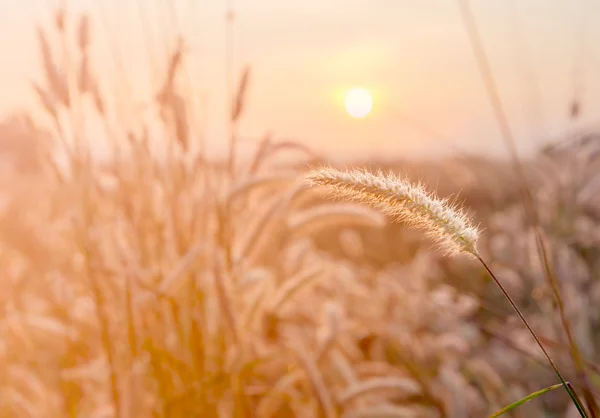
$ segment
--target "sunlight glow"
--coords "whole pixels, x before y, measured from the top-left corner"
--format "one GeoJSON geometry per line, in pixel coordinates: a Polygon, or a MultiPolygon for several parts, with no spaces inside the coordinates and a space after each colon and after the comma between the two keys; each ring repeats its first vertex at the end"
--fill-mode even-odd
{"type": "Polygon", "coordinates": [[[350,116],[357,118],[364,118],[371,112],[373,103],[372,98],[370,94],[367,90],[360,88],[355,88],[348,91],[346,95],[345,103],[346,109],[350,116]]]}

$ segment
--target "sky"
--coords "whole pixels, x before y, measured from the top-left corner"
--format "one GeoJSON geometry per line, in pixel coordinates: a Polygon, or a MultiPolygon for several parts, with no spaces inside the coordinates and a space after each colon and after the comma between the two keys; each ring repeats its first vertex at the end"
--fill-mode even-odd
{"type": "MultiPolygon", "coordinates": [[[[237,78],[246,64],[252,69],[245,111],[238,130],[246,142],[270,132],[277,138],[295,139],[324,152],[341,156],[376,156],[388,158],[448,154],[464,151],[499,155],[505,152],[459,11],[457,0],[311,0],[293,1],[271,0],[229,0],[235,11],[233,31],[233,66],[237,78]],[[363,86],[373,94],[373,112],[365,119],[353,119],[344,111],[343,99],[346,90],[363,86]]],[[[471,4],[519,148],[524,155],[549,140],[555,140],[579,126],[595,126],[600,103],[600,48],[595,41],[600,35],[595,16],[600,16],[600,3],[590,0],[471,0],[471,4]],[[582,102],[582,115],[575,125],[568,117],[569,102],[576,96],[582,102]]],[[[186,89],[193,93],[197,126],[202,126],[209,151],[218,154],[226,150],[229,79],[227,68],[226,18],[227,0],[67,0],[68,23],[73,27],[75,18],[86,12],[91,18],[93,64],[107,91],[140,106],[159,85],[167,63],[167,51],[174,47],[177,34],[184,38],[188,54],[184,74],[186,89]]],[[[31,81],[41,79],[35,25],[50,28],[57,0],[0,0],[0,48],[5,58],[0,70],[0,112],[7,113],[19,108],[40,109],[31,91],[31,81]]]]}

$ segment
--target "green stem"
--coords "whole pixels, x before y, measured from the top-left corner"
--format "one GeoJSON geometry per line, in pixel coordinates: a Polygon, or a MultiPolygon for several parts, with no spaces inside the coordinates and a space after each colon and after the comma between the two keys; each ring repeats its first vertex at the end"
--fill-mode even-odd
{"type": "Polygon", "coordinates": [[[542,344],[534,330],[531,327],[519,308],[517,306],[512,298],[490,268],[480,256],[476,255],[477,258],[500,289],[532,336],[542,351],[551,366],[557,375],[559,379],[575,405],[582,418],[589,418],[574,392],[569,386],[559,371],[551,357],[542,344]]]}

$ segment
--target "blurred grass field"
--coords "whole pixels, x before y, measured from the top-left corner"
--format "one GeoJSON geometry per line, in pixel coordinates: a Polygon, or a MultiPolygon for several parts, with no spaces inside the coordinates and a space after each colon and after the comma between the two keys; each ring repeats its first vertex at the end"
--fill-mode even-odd
{"type": "MultiPolygon", "coordinates": [[[[3,283],[0,295],[0,417],[175,417],[483,417],[528,394],[556,383],[556,377],[483,269],[466,258],[444,258],[420,235],[363,206],[331,201],[306,188],[301,179],[307,167],[330,163],[332,156],[322,155],[302,144],[269,136],[255,140],[253,152],[240,152],[235,128],[251,101],[246,88],[252,80],[249,68],[241,73],[231,115],[232,153],[225,162],[206,159],[188,104],[193,93],[177,86],[184,50],[173,50],[160,90],[149,93],[147,105],[158,117],[151,125],[142,119],[116,123],[114,97],[102,89],[88,53],[90,23],[85,16],[66,25],[59,9],[54,28],[39,31],[45,78],[34,85],[46,121],[25,114],[7,118],[0,131],[1,172],[0,249],[3,283]],[[91,119],[111,138],[112,159],[95,160],[86,128],[91,119]],[[49,40],[48,32],[73,45],[68,62],[49,40]]],[[[524,162],[566,311],[595,394],[600,390],[600,250],[600,137],[592,134],[563,140],[524,162]]],[[[462,156],[431,162],[407,161],[355,161],[352,165],[393,170],[422,181],[443,196],[456,196],[485,230],[479,246],[572,383],[580,385],[569,347],[519,195],[518,179],[508,161],[462,156]]],[[[576,417],[565,392],[553,391],[510,412],[516,417],[576,417]]]]}

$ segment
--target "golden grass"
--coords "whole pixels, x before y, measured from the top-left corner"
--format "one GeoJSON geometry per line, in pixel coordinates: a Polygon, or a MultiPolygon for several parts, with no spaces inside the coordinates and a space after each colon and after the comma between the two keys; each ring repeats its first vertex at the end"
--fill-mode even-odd
{"type": "MultiPolygon", "coordinates": [[[[0,417],[432,417],[482,417],[553,380],[546,368],[487,283],[480,268],[462,259],[448,260],[416,243],[403,227],[391,225],[379,213],[354,205],[327,202],[303,185],[303,169],[318,156],[303,145],[266,137],[247,161],[234,157],[224,165],[205,160],[185,94],[176,82],[185,53],[180,47],[172,53],[160,92],[149,94],[149,105],[155,107],[169,136],[163,138],[137,120],[127,127],[112,123],[115,106],[101,89],[86,47],[91,43],[88,19],[80,19],[69,62],[59,62],[43,29],[39,34],[46,79],[35,87],[52,123],[47,142],[40,146],[45,159],[39,174],[4,182],[7,200],[0,213],[0,257],[4,282],[0,298],[0,417]],[[113,137],[115,160],[100,163],[92,158],[81,130],[83,101],[92,102],[95,117],[104,122],[113,137]],[[296,151],[297,161],[277,166],[279,151],[296,151]],[[67,156],[65,165],[54,158],[62,152],[67,156]],[[163,142],[165,153],[149,145],[163,142]]],[[[510,184],[497,185],[500,168],[455,161],[426,172],[455,181],[447,190],[464,189],[463,200],[480,209],[478,221],[489,228],[477,249],[515,280],[516,297],[562,366],[571,364],[563,340],[552,320],[556,310],[543,295],[548,292],[520,208],[513,203],[510,184]]],[[[547,173],[537,179],[543,220],[566,295],[566,302],[590,370],[600,373],[593,362],[600,346],[597,330],[600,321],[588,307],[600,302],[596,248],[600,219],[595,215],[593,166],[598,160],[590,157],[573,178],[581,185],[578,199],[558,199],[566,190],[547,173]]],[[[568,400],[550,397],[525,404],[519,416],[541,416],[546,411],[564,411],[568,400]]],[[[243,117],[250,72],[245,70],[232,111],[233,123],[243,117]]],[[[70,37],[68,19],[59,11],[55,29],[59,37],[70,37]]],[[[555,159],[532,167],[557,173],[555,159]]],[[[36,124],[24,124],[37,134],[36,124]]]]}

